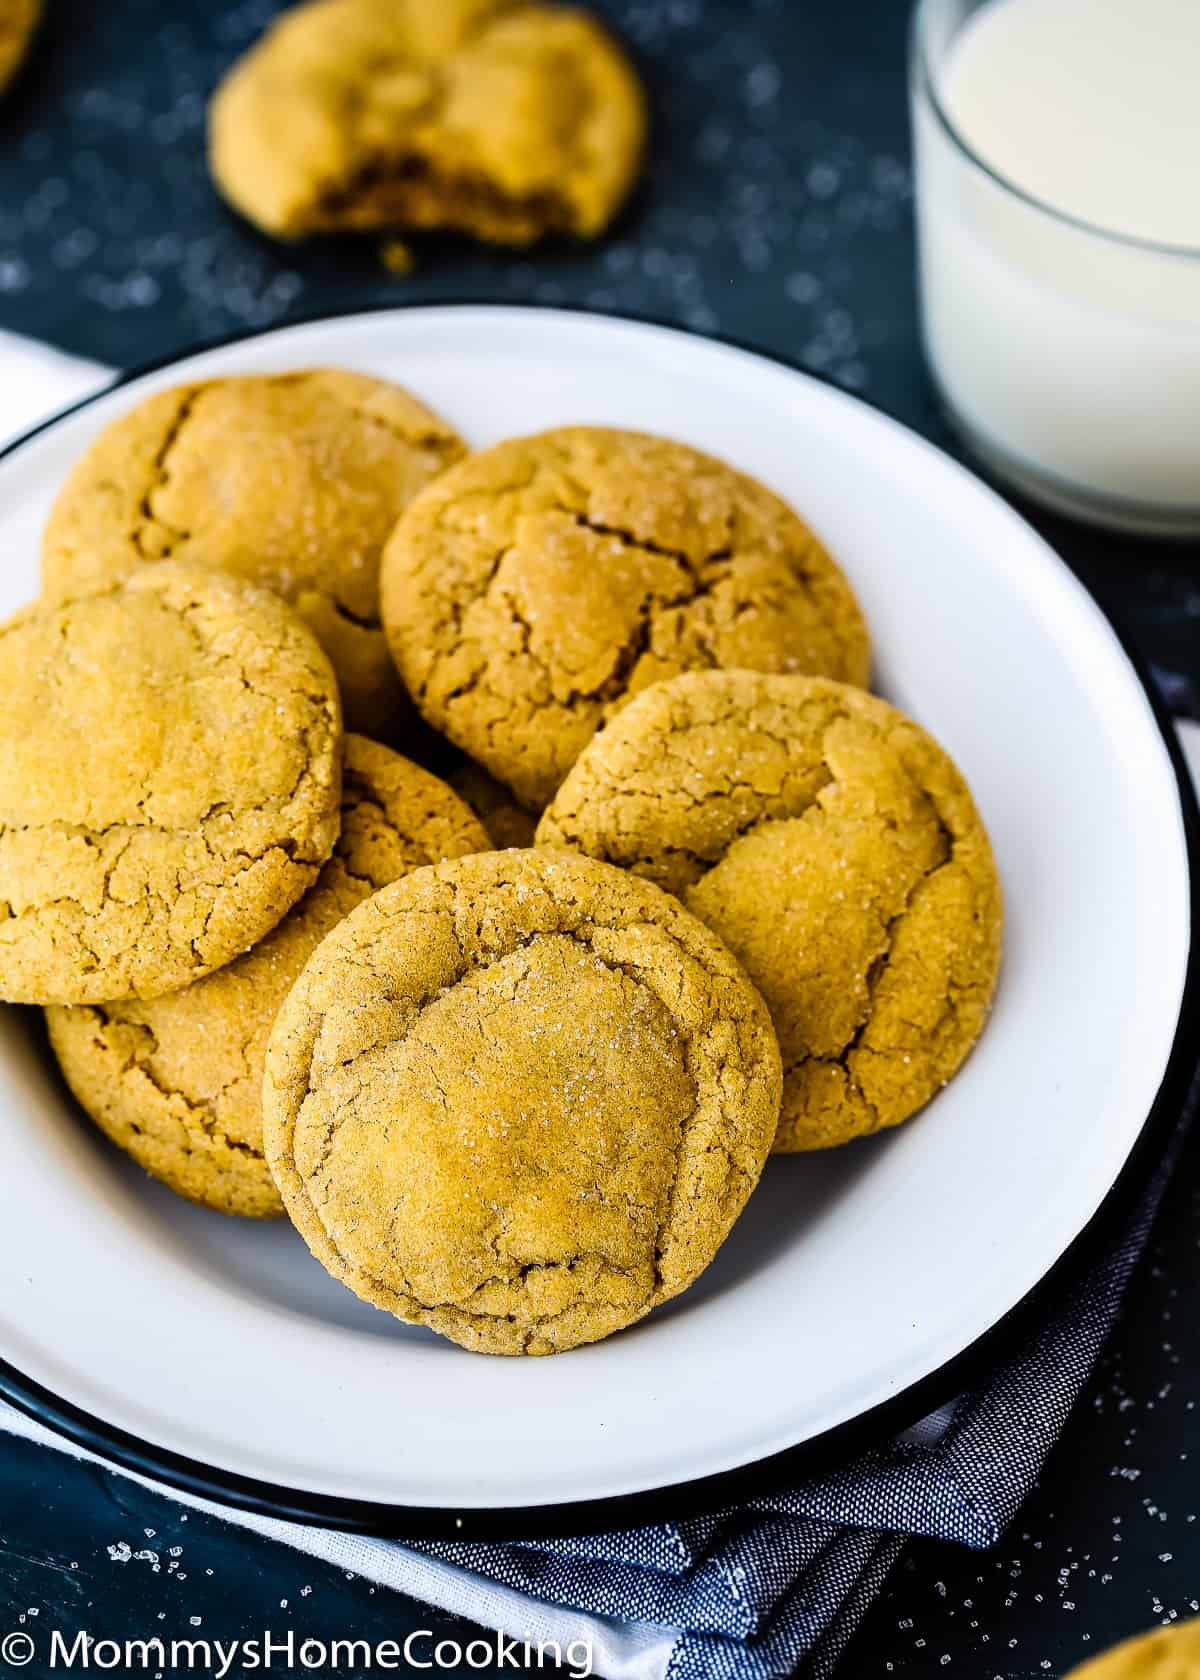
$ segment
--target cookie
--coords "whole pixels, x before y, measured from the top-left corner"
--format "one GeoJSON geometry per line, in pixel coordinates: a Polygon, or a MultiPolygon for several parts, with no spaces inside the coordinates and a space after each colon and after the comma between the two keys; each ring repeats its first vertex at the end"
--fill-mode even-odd
{"type": "Polygon", "coordinates": [[[501,444],[458,464],[414,501],[385,549],[381,577],[383,619],[401,674],[427,720],[508,787],[531,811],[544,808],[588,740],[640,689],[685,670],[715,667],[807,672],[862,683],[869,673],[868,632],[850,586],[812,531],[780,498],[744,474],[683,444],[627,431],[575,426],[501,444]]]}
{"type": "Polygon", "coordinates": [[[289,1214],[320,1262],[360,1296],[408,1322],[424,1324],[472,1350],[508,1354],[556,1352],[609,1335],[687,1287],[712,1259],[756,1182],[774,1136],[779,1096],[778,1050],[762,1002],[720,941],[654,885],[583,858],[545,851],[508,851],[461,859],[414,872],[358,907],[320,944],[280,1012],[268,1048],[263,1107],[266,1153],[289,1214]]]}
{"type": "Polygon", "coordinates": [[[1200,1617],[1157,1629],[1128,1640],[1072,1669],[1065,1680],[1193,1680],[1200,1671],[1200,1617]]]}
{"type": "Polygon", "coordinates": [[[472,810],[487,830],[496,849],[527,849],[533,845],[537,818],[519,806],[505,789],[476,764],[468,763],[449,774],[449,783],[472,810]]]}
{"type": "Polygon", "coordinates": [[[109,1137],[151,1173],[180,1194],[224,1212],[260,1216],[280,1214],[283,1206],[262,1153],[261,1087],[267,1039],[276,1013],[311,953],[330,930],[370,893],[429,861],[487,849],[489,839],[466,806],[438,779],[386,748],[354,734],[344,740],[341,837],[313,886],[273,932],[252,949],[198,983],[156,1000],[89,1007],[55,1007],[46,1011],[50,1038],[66,1079],[83,1107],[109,1137]]]}
{"type": "Polygon", "coordinates": [[[277,597],[221,575],[171,562],[144,570],[122,587],[64,606],[39,604],[0,628],[0,998],[27,1003],[94,1003],[172,991],[225,964],[269,932],[312,883],[338,837],[341,725],[336,682],[328,661],[310,632],[277,597]]]}
{"type": "Polygon", "coordinates": [[[644,147],[646,120],[640,85],[624,55],[597,22],[581,10],[523,0],[313,0],[286,13],[231,71],[214,96],[210,114],[210,161],[215,183],[230,203],[264,231],[288,239],[341,229],[449,228],[489,241],[521,247],[552,233],[592,238],[608,224],[635,179],[644,147]]]}
{"type": "Polygon", "coordinates": [[[770,1008],[783,1055],[784,1092],[777,1151],[826,1148],[904,1121],[954,1075],[984,1026],[998,975],[1002,933],[1001,894],[990,843],[966,784],[947,755],[929,735],[883,700],[832,681],[737,672],[685,675],[640,695],[584,752],[538,827],[538,844],[570,848],[633,870],[675,894],[739,956],[770,1008]]]}
{"type": "Polygon", "coordinates": [[[42,548],[45,593],[59,599],[79,598],[165,556],[218,568],[281,593],[317,633],[337,672],[348,726],[374,734],[398,735],[407,705],[379,623],[378,572],[381,550],[402,508],[464,450],[454,431],[398,386],[350,371],[318,370],[214,380],[158,392],[107,427],[71,473],[51,513],[42,548]]]}
{"type": "Polygon", "coordinates": [[[0,94],[15,77],[25,58],[41,16],[43,0],[0,0],[0,94]]]}

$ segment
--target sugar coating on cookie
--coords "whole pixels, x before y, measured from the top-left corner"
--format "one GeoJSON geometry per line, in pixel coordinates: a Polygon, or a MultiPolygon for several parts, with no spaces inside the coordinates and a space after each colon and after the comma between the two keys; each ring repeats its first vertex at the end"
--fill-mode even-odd
{"type": "Polygon", "coordinates": [[[645,692],[586,749],[538,826],[538,844],[570,848],[632,870],[673,892],[737,953],[771,1009],[784,1060],[784,1096],[776,1150],[822,1149],[900,1122],[916,1112],[956,1072],[983,1028],[997,980],[1002,941],[1002,901],[991,845],[966,784],[946,753],[924,730],[882,700],[833,681],[736,673],[686,675],[645,692]]]}
{"type": "Polygon", "coordinates": [[[377,743],[353,734],[345,737],[340,839],[313,886],[267,937],[233,962],[182,990],[152,1001],[47,1009],[51,1043],[76,1098],[106,1134],[140,1164],[179,1193],[224,1212],[256,1216],[279,1215],[284,1209],[263,1154],[261,1088],[267,1040],[277,1011],[319,941],[369,894],[419,866],[489,848],[488,837],[465,804],[438,778],[377,743]]]}
{"type": "Polygon", "coordinates": [[[42,564],[45,593],[56,599],[78,599],[150,563],[170,557],[223,570],[280,593],[319,636],[337,671],[348,726],[371,733],[397,735],[409,706],[388,653],[379,618],[378,577],[381,550],[401,511],[422,487],[465,451],[456,433],[416,399],[392,383],[345,370],[308,370],[269,375],[233,377],[159,391],[107,427],[72,471],[56,501],[44,535],[42,564]]]}
{"type": "Polygon", "coordinates": [[[624,55],[599,23],[582,10],[533,0],[313,0],[286,13],[232,70],[215,94],[210,113],[210,157],[215,183],[232,205],[265,231],[286,238],[343,229],[449,228],[503,244],[524,245],[552,233],[591,237],[601,232],[629,191],[644,149],[646,120],[640,84],[624,55]]]}
{"type": "Polygon", "coordinates": [[[496,849],[527,849],[533,845],[537,817],[519,806],[507,790],[478,765],[467,763],[454,770],[447,778],[450,784],[476,815],[487,830],[496,849]]]}
{"type": "Polygon", "coordinates": [[[0,0],[0,94],[6,89],[23,63],[42,13],[42,0],[0,0]]]}
{"type": "Polygon", "coordinates": [[[359,906],[317,949],[277,1018],[268,1051],[263,1111],[267,1156],[289,1213],[318,1259],[357,1294],[406,1321],[424,1324],[472,1350],[506,1354],[556,1352],[609,1335],[685,1288],[710,1262],[755,1185],[774,1136],[779,1100],[779,1053],[762,1003],[728,950],[676,902],[651,884],[592,861],[546,851],[508,851],[464,859],[415,872],[359,906]]]}
{"type": "Polygon", "coordinates": [[[685,670],[733,667],[824,675],[857,683],[867,681],[870,655],[866,626],[851,588],[814,533],[782,499],[748,476],[681,443],[629,431],[574,426],[503,443],[459,463],[413,502],[385,550],[380,579],[384,622],[402,677],[426,718],[502,782],[532,811],[545,807],[586,743],[638,690],[685,670]]]}
{"type": "Polygon", "coordinates": [[[0,626],[0,995],[18,1003],[89,1003],[169,992],[228,962],[267,933],[312,883],[338,837],[341,719],[335,677],[314,636],[277,597],[216,573],[169,562],[136,575],[123,587],[64,606],[37,605],[0,626]]]}

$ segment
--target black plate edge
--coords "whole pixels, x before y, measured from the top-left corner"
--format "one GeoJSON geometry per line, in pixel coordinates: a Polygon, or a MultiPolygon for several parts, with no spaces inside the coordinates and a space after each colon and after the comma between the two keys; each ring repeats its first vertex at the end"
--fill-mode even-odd
{"type": "MultiPolygon", "coordinates": [[[[1189,957],[1177,1026],[1164,1076],[1144,1125],[1110,1191],[1083,1229],[1031,1290],[971,1345],[928,1376],[868,1411],[800,1444],[750,1464],[695,1480],[608,1498],[553,1505],[479,1509],[407,1507],[300,1491],[215,1468],[154,1445],[76,1407],[0,1359],[0,1397],[37,1422],[115,1466],[197,1498],[281,1520],[394,1539],[531,1539],[589,1533],[673,1520],[778,1490],[804,1474],[832,1467],[896,1434],[978,1382],[1019,1343],[1056,1291],[1065,1291],[1100,1258],[1106,1235],[1127,1217],[1148,1181],[1189,1093],[1200,1043],[1200,808],[1172,721],[1142,659],[1108,606],[1091,591],[1144,690],[1172,765],[1180,799],[1189,867],[1191,902],[1189,957]]],[[[522,302],[461,297],[450,300],[416,298],[378,303],[342,312],[297,313],[264,330],[234,331],[118,374],[109,385],[52,415],[0,448],[1,461],[36,437],[115,389],[197,355],[298,326],[324,324],[408,308],[526,308],[522,302]]],[[[779,352],[720,333],[704,333],[654,315],[562,303],[531,307],[663,328],[703,342],[717,342],[840,389],[779,352]]],[[[894,420],[881,405],[841,392],[894,420]]]]}

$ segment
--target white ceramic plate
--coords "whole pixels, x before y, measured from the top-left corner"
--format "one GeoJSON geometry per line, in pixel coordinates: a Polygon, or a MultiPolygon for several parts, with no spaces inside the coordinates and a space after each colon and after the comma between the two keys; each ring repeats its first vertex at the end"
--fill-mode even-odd
{"type": "MultiPolygon", "coordinates": [[[[66,470],[104,424],[155,388],[186,378],[337,363],[402,380],[478,444],[568,421],[620,424],[672,434],[748,468],[796,504],[824,536],[861,595],[878,647],[877,686],[939,735],[968,775],[994,839],[1008,900],[1007,958],[993,1022],[964,1071],[918,1120],[891,1135],[824,1157],[775,1160],[714,1267],[689,1293],[626,1334],[550,1360],[484,1359],[371,1310],[326,1276],[288,1226],[241,1223],[187,1205],[147,1180],[90,1129],[55,1079],[29,1013],[0,1010],[0,1351],[8,1394],[113,1457],[238,1499],[386,1529],[502,1510],[509,1525],[545,1526],[539,1507],[614,1499],[740,1469],[866,1417],[882,1427],[888,1401],[918,1398],[1036,1287],[1096,1216],[1131,1154],[1166,1075],[1185,994],[1191,912],[1187,844],[1177,774],[1144,689],[1104,617],[1054,554],[1007,506],[935,449],[863,404],[765,358],[663,328],[573,313],[463,306],[390,311],[291,328],[207,352],[139,379],[51,424],[0,461],[0,608],[5,614],[36,593],[39,526],[66,470]]],[[[634,1507],[590,1507],[570,1520],[593,1523],[634,1507]]]]}

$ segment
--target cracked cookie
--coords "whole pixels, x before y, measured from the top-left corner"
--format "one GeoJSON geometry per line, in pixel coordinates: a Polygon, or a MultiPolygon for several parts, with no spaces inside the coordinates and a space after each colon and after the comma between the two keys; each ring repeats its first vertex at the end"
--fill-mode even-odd
{"type": "Polygon", "coordinates": [[[447,778],[450,784],[472,810],[487,830],[496,849],[527,849],[533,845],[537,818],[516,804],[507,790],[480,767],[468,762],[454,771],[447,778]]]}
{"type": "Polygon", "coordinates": [[[42,13],[42,0],[0,0],[0,94],[4,91],[16,75],[24,60],[42,13]]]}
{"type": "Polygon", "coordinates": [[[998,974],[1002,935],[1001,894],[990,843],[966,784],[945,752],[928,734],[883,700],[832,681],[735,672],[685,675],[644,692],[585,750],[539,825],[537,843],[572,849],[628,868],[672,892],[732,948],[766,999],[783,1050],[784,1088],[777,1151],[820,1149],[904,1121],[956,1073],[984,1026],[998,974]]]}
{"type": "Polygon", "coordinates": [[[511,851],[471,857],[417,871],[363,903],[319,945],[276,1020],[268,1051],[263,1107],[266,1154],[290,1216],[321,1263],[360,1296],[406,1321],[424,1324],[476,1352],[554,1353],[613,1333],[687,1287],[712,1259],[755,1185],[775,1134],[780,1080],[778,1050],[762,1001],[720,941],[655,885],[587,859],[545,851],[511,851]]]}
{"type": "Polygon", "coordinates": [[[526,245],[550,233],[594,238],[608,223],[632,186],[644,150],[646,122],[642,92],[629,62],[600,24],[583,11],[533,0],[313,0],[286,13],[234,67],[215,94],[209,115],[210,164],[217,187],[234,207],[266,232],[288,239],[341,229],[448,228],[501,244],[526,245]]]}
{"type": "Polygon", "coordinates": [[[277,1010],[312,952],[328,932],[365,897],[405,873],[435,860],[488,849],[488,838],[467,807],[437,778],[379,744],[348,734],[344,749],[341,830],[335,851],[308,892],[266,939],[195,985],[153,1001],[47,1009],[49,1036],[65,1077],[82,1106],[112,1140],[174,1191],[226,1213],[275,1216],[284,1210],[262,1150],[261,1086],[267,1039],[277,1010]]]}
{"type": "Polygon", "coordinates": [[[341,723],[335,675],[312,634],[277,597],[216,573],[171,562],[139,572],[125,585],[68,605],[38,604],[0,628],[0,999],[32,1003],[91,1003],[166,993],[221,967],[271,930],[314,880],[338,837],[341,723]]]}
{"type": "Polygon", "coordinates": [[[381,572],[381,612],[402,677],[427,720],[507,786],[531,811],[543,809],[588,741],[638,690],[685,670],[733,667],[811,673],[863,684],[869,672],[869,636],[851,587],[811,530],[786,503],[753,479],[681,443],[622,430],[574,426],[503,443],[461,462],[414,500],[385,549],[381,572]]]}
{"type": "Polygon", "coordinates": [[[70,475],[52,510],[44,538],[42,566],[46,594],[71,600],[103,588],[146,563],[172,557],[217,568],[281,593],[314,630],[336,668],[348,727],[396,737],[409,706],[392,664],[378,617],[379,554],[399,514],[416,493],[465,450],[457,434],[399,386],[345,370],[311,370],[270,375],[234,377],[159,391],[105,429],[70,475]]]}

